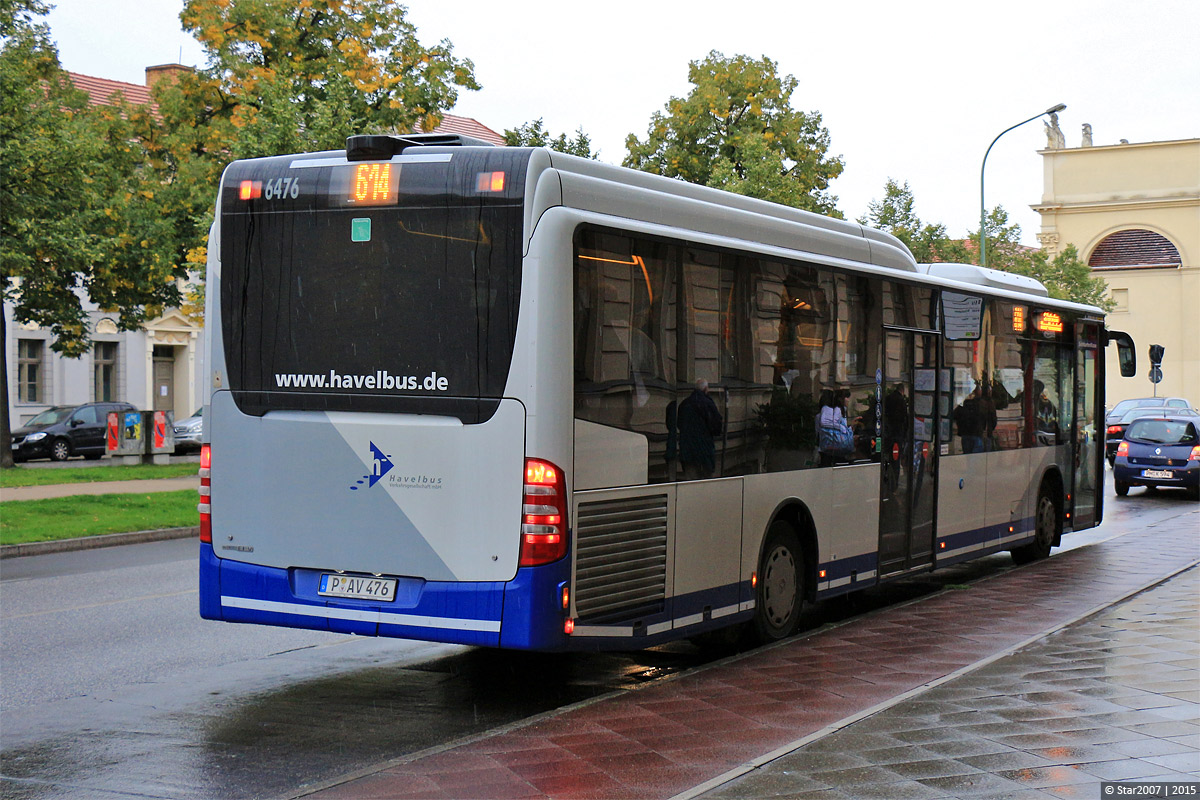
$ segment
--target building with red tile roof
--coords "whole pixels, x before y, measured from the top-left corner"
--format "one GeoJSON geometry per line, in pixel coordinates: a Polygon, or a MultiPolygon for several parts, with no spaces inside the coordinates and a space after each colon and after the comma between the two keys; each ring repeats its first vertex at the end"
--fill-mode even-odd
{"type": "Polygon", "coordinates": [[[473,118],[457,116],[450,114],[445,114],[441,123],[431,131],[431,133],[460,134],[483,140],[498,146],[505,146],[505,141],[503,135],[487,127],[473,118]]]}

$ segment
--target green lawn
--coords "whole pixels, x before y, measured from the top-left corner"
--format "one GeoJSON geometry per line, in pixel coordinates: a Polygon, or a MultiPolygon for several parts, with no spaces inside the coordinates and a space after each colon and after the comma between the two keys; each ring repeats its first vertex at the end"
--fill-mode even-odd
{"type": "Polygon", "coordinates": [[[173,492],[95,495],[78,495],[61,498],[0,502],[0,544],[6,545],[64,539],[110,533],[188,527],[198,525],[198,494],[194,489],[173,492]]]}
{"type": "Polygon", "coordinates": [[[90,466],[55,468],[42,468],[22,466],[0,470],[0,488],[11,488],[31,486],[103,481],[136,480],[192,476],[197,474],[199,466],[196,462],[165,465],[138,465],[90,466]]]}

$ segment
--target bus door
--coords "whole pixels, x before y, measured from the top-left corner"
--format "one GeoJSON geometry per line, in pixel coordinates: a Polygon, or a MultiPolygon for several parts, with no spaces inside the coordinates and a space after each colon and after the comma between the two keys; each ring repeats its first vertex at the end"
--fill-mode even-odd
{"type": "Polygon", "coordinates": [[[885,335],[885,362],[882,380],[882,426],[880,536],[878,561],[880,576],[929,565],[933,562],[939,392],[936,335],[901,331],[887,331],[885,335]]]}
{"type": "Polygon", "coordinates": [[[1097,406],[1099,345],[1100,335],[1098,323],[1082,322],[1075,325],[1075,380],[1072,451],[1073,455],[1073,526],[1077,531],[1097,525],[1100,497],[1101,460],[1103,456],[1103,440],[1099,426],[1103,417],[1097,406]]]}

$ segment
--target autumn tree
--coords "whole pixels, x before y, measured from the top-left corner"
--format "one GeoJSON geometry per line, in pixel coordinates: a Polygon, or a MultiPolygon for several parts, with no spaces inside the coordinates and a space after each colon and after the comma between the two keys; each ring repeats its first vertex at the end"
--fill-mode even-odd
{"type": "Polygon", "coordinates": [[[176,225],[176,257],[199,273],[206,259],[205,241],[220,173],[232,159],[343,148],[348,135],[432,129],[455,103],[460,89],[479,89],[471,61],[454,57],[449,40],[427,47],[418,41],[416,28],[406,18],[407,10],[395,0],[186,0],[180,19],[206,50],[207,67],[154,85],[155,107],[137,114],[141,137],[159,183],[158,204],[176,225]]]}
{"type": "Polygon", "coordinates": [[[583,131],[582,127],[578,128],[573,138],[569,138],[564,132],[554,136],[545,129],[543,119],[539,118],[523,124],[514,129],[506,129],[504,133],[505,145],[516,147],[545,147],[559,152],[596,160],[599,154],[592,151],[590,137],[583,131]]]}
{"type": "MultiPolygon", "coordinates": [[[[51,332],[51,350],[72,358],[87,352],[91,334],[85,299],[119,316],[118,327],[130,331],[178,300],[177,278],[182,274],[170,252],[169,224],[147,200],[141,156],[129,118],[119,107],[93,109],[62,68],[47,25],[39,20],[49,9],[41,0],[4,0],[0,5],[0,130],[0,293],[17,323],[35,323],[51,332]]],[[[10,428],[7,379],[0,400],[0,465],[11,466],[10,428]]],[[[7,374],[7,346],[0,350],[0,372],[7,374]]]]}
{"type": "Polygon", "coordinates": [[[836,197],[828,192],[829,183],[843,171],[843,159],[829,155],[830,138],[819,113],[796,111],[792,106],[792,96],[798,84],[792,75],[779,75],[777,63],[768,58],[754,59],[740,55],[729,58],[714,50],[705,59],[689,63],[689,80],[694,87],[685,98],[672,97],[663,111],[653,114],[645,141],[630,133],[626,140],[625,166],[836,216],[836,197]]]}

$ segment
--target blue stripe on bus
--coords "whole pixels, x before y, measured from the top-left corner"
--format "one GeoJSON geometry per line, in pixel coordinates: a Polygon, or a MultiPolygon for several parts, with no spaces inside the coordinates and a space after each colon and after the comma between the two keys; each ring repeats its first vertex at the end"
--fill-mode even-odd
{"type": "Polygon", "coordinates": [[[498,647],[505,583],[495,582],[466,583],[424,582],[419,592],[398,596],[399,605],[349,599],[332,600],[315,596],[315,580],[310,594],[294,591],[291,571],[215,558],[210,545],[202,545],[200,590],[201,616],[233,622],[256,623],[366,635],[376,635],[498,647]]]}

